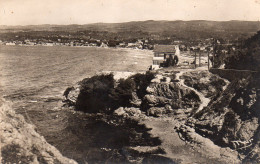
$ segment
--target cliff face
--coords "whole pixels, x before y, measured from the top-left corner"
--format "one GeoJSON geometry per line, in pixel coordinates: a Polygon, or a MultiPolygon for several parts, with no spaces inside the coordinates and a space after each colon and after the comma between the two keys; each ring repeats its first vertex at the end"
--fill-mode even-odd
{"type": "Polygon", "coordinates": [[[259,118],[260,114],[259,110],[260,104],[260,91],[259,76],[255,76],[250,78],[237,80],[230,83],[226,90],[221,94],[217,100],[210,102],[209,106],[200,112],[195,115],[193,119],[188,120],[187,124],[193,124],[197,132],[201,134],[205,135],[214,141],[218,145],[231,147],[247,157],[243,160],[249,160],[253,158],[258,162],[260,162],[259,154],[252,150],[258,150],[259,140],[259,118]]]}
{"type": "Polygon", "coordinates": [[[8,103],[4,103],[4,104],[0,102],[1,106],[0,115],[0,126],[1,144],[0,142],[1,149],[1,153],[0,155],[1,159],[1,163],[32,163],[36,164],[41,163],[46,163],[51,164],[55,163],[70,164],[75,164],[76,162],[63,156],[56,148],[47,143],[45,139],[36,132],[33,126],[25,122],[24,118],[20,115],[15,114],[15,113],[12,109],[8,103]]]}

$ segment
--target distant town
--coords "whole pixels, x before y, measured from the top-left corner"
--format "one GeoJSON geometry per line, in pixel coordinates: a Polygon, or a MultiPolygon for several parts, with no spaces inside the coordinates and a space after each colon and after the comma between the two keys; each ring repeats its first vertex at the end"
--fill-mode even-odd
{"type": "MultiPolygon", "coordinates": [[[[245,53],[241,50],[246,47],[245,40],[256,34],[256,32],[260,27],[260,22],[254,22],[232,21],[225,22],[203,21],[144,21],[142,22],[134,22],[114,24],[100,24],[78,25],[47,25],[25,26],[0,26],[0,45],[13,46],[56,46],[79,47],[127,48],[131,49],[150,50],[154,50],[157,45],[172,45],[173,47],[177,46],[182,53],[188,56],[194,56],[196,59],[196,52],[200,58],[200,56],[208,56],[212,64],[212,67],[217,68],[224,65],[225,60],[233,61],[233,57],[236,61],[238,56],[245,53]]],[[[189,62],[190,64],[195,62],[189,62]]]]}
{"type": "MultiPolygon", "coordinates": [[[[19,38],[18,34],[16,37],[17,39],[7,40],[0,40],[0,45],[6,45],[10,46],[14,45],[25,46],[60,46],[83,47],[111,47],[122,48],[143,49],[152,50],[154,49],[154,45],[157,45],[153,40],[149,39],[133,39],[133,41],[132,42],[120,40],[112,40],[106,41],[108,40],[90,39],[89,40],[83,39],[63,39],[62,36],[58,37],[54,39],[18,39],[19,38]]],[[[198,42],[191,42],[187,44],[187,41],[177,40],[169,42],[168,43],[167,45],[178,45],[181,51],[191,51],[198,50],[206,52],[211,51],[213,51],[215,45],[219,46],[216,48],[223,53],[227,54],[236,49],[237,45],[238,45],[236,40],[232,42],[219,39],[211,38],[206,38],[208,39],[201,40],[198,42]]]]}
{"type": "Polygon", "coordinates": [[[181,51],[197,50],[206,51],[214,49],[214,45],[218,45],[216,48],[224,53],[229,53],[233,50],[241,46],[242,41],[254,35],[260,26],[260,22],[227,21],[229,22],[199,21],[153,21],[149,21],[121,23],[117,24],[99,24],[77,25],[48,25],[26,26],[0,26],[0,44],[5,45],[37,46],[54,46],[99,47],[117,47],[122,48],[145,49],[153,50],[154,45],[178,45],[181,51]]]}

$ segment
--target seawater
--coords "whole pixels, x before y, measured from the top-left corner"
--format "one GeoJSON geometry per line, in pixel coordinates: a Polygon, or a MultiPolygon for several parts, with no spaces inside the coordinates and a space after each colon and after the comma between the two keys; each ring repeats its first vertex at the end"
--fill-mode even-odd
{"type": "MultiPolygon", "coordinates": [[[[67,47],[57,46],[53,47],[35,46],[0,46],[0,75],[1,89],[4,98],[12,103],[12,107],[18,114],[22,114],[28,123],[34,124],[38,133],[45,137],[48,142],[60,150],[63,155],[76,160],[80,163],[88,162],[101,163],[112,157],[111,154],[118,154],[113,151],[119,151],[122,147],[131,145],[130,139],[136,137],[134,134],[129,132],[127,128],[123,127],[110,125],[100,119],[83,113],[61,108],[62,102],[62,94],[66,88],[73,85],[84,78],[92,76],[102,71],[118,71],[139,72],[146,71],[152,60],[152,53],[148,51],[121,49],[100,48],[92,47],[67,47]]],[[[136,127],[135,123],[129,125],[129,129],[136,127]]]]}

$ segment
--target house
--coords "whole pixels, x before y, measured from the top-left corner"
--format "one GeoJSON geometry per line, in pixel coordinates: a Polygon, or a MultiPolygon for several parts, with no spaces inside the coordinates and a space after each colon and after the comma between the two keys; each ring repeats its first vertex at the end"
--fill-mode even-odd
{"type": "Polygon", "coordinates": [[[174,56],[176,52],[176,46],[174,45],[155,45],[153,50],[154,54],[153,60],[152,69],[157,69],[165,65],[167,59],[174,56]]]}

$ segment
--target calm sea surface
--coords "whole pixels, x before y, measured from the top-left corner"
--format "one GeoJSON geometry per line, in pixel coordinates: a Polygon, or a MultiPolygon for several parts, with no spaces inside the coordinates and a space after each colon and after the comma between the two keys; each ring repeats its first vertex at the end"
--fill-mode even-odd
{"type": "MultiPolygon", "coordinates": [[[[62,94],[67,87],[73,85],[78,81],[102,71],[146,71],[152,60],[152,53],[148,51],[121,49],[115,49],[88,47],[58,47],[30,46],[0,46],[0,75],[1,89],[6,100],[13,102],[13,107],[17,113],[22,114],[28,122],[34,124],[38,132],[45,137],[48,142],[56,147],[66,156],[75,159],[81,163],[93,161],[101,159],[102,153],[100,149],[104,150],[115,147],[117,140],[114,135],[124,134],[124,129],[112,127],[102,122],[98,121],[85,114],[76,113],[72,111],[61,109],[62,94]],[[93,151],[97,158],[93,160],[93,151]],[[104,138],[108,138],[107,142],[104,138]]],[[[127,136],[121,136],[126,138],[127,136]]]]}

